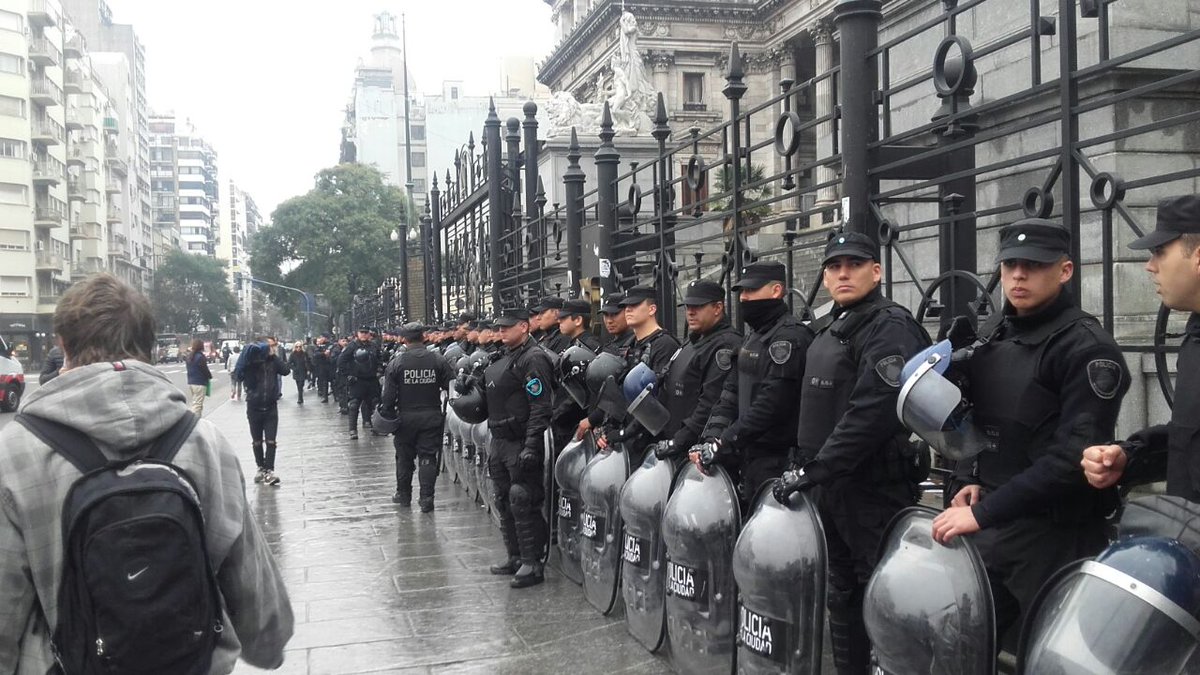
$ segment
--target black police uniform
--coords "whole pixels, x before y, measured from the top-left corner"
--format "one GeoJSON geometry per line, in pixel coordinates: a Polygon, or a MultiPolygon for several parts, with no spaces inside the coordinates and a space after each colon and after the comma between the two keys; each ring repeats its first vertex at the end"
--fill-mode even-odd
{"type": "MultiPolygon", "coordinates": [[[[915,453],[895,413],[902,368],[906,360],[930,344],[929,336],[906,309],[886,299],[875,289],[853,306],[836,308],[815,326],[815,337],[807,352],[801,386],[796,457],[804,471],[805,480],[815,486],[815,500],[825,529],[829,570],[827,597],[831,642],[839,674],[866,672],[869,650],[862,612],[863,592],[875,566],[879,544],[888,523],[897,512],[916,503],[921,476],[913,466],[915,453]]],[[[844,236],[851,243],[864,235],[844,236]]]]}
{"type": "Polygon", "coordinates": [[[419,342],[412,343],[389,364],[385,372],[380,409],[393,412],[399,421],[393,440],[395,451],[397,488],[395,501],[404,504],[410,503],[414,462],[419,463],[420,504],[423,510],[431,510],[434,494],[434,486],[438,473],[438,455],[445,418],[441,405],[441,393],[447,389],[455,374],[442,356],[419,342]]]}
{"type": "Polygon", "coordinates": [[[340,358],[345,349],[340,343],[335,343],[331,346],[330,353],[330,357],[332,372],[331,389],[336,403],[338,404],[340,413],[344,414],[348,413],[347,403],[346,380],[347,376],[341,366],[340,358]]]}
{"type": "Polygon", "coordinates": [[[748,306],[755,306],[753,316],[744,316],[751,329],[736,352],[736,375],[725,379],[722,393],[702,433],[702,438],[718,439],[720,453],[733,455],[740,466],[740,490],[744,504],[749,505],[760,486],[769,479],[779,476],[785,468],[796,439],[801,378],[805,368],[805,354],[813,339],[812,331],[793,316],[782,299],[742,302],[743,314],[748,306]],[[764,311],[758,312],[760,302],[764,311]]]}
{"type": "Polygon", "coordinates": [[[560,354],[572,345],[572,339],[561,333],[560,329],[556,326],[552,326],[549,330],[543,331],[538,343],[557,354],[560,354]]]}
{"type": "Polygon", "coordinates": [[[316,344],[312,358],[317,387],[317,392],[323,402],[327,403],[330,390],[330,382],[333,370],[333,345],[327,344],[316,344]]]}
{"type": "Polygon", "coordinates": [[[349,430],[352,435],[357,434],[358,420],[361,411],[364,427],[370,427],[370,417],[375,408],[379,393],[378,373],[383,364],[379,347],[371,340],[364,342],[356,340],[348,344],[339,357],[339,371],[345,376],[348,396],[349,430]]]}
{"type": "Polygon", "coordinates": [[[725,317],[708,332],[703,334],[690,332],[687,340],[672,357],[667,368],[663,397],[661,401],[670,413],[670,420],[663,432],[675,453],[685,453],[699,441],[711,411],[720,398],[722,390],[733,368],[734,353],[743,338],[725,317]]]}
{"type": "MultiPolygon", "coordinates": [[[[553,408],[551,427],[553,431],[557,453],[572,439],[580,421],[587,416],[587,412],[574,401],[561,386],[558,382],[553,393],[553,408]]],[[[599,341],[590,333],[586,331],[579,336],[571,340],[567,347],[582,346],[595,353],[599,351],[599,341]]]]}
{"type": "Polygon", "coordinates": [[[530,337],[521,345],[505,350],[484,371],[485,388],[488,413],[487,423],[492,435],[488,460],[489,472],[494,485],[495,504],[501,523],[502,535],[510,561],[534,568],[540,581],[542,560],[545,552],[547,530],[541,509],[544,496],[542,472],[544,432],[549,424],[552,411],[550,390],[553,374],[549,357],[530,337]]]}

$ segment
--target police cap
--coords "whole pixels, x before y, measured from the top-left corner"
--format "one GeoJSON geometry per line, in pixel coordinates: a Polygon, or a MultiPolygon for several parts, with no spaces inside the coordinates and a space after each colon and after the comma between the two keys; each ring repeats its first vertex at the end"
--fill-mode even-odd
{"type": "Polygon", "coordinates": [[[1132,249],[1150,249],[1167,244],[1185,234],[1200,234],[1200,198],[1193,195],[1185,195],[1159,200],[1157,208],[1156,229],[1131,243],[1127,246],[1132,249]]]}
{"type": "Polygon", "coordinates": [[[603,305],[599,308],[602,313],[611,315],[622,313],[622,308],[619,303],[625,298],[623,293],[616,292],[606,295],[603,300],[603,305]]]}
{"type": "Polygon", "coordinates": [[[577,317],[586,317],[591,315],[592,310],[592,306],[590,302],[581,298],[576,298],[565,301],[559,314],[559,318],[577,317]]]}
{"type": "Polygon", "coordinates": [[[725,293],[722,287],[713,281],[700,279],[690,282],[686,288],[681,304],[688,306],[701,306],[725,300],[725,293]]]}
{"type": "Polygon", "coordinates": [[[646,285],[639,285],[631,288],[626,292],[625,296],[618,304],[622,307],[626,307],[639,305],[647,301],[657,303],[657,295],[654,287],[646,285]]]}
{"type": "Polygon", "coordinates": [[[516,325],[521,322],[528,322],[530,317],[529,312],[523,308],[503,308],[494,322],[497,327],[508,327],[516,325]]]}
{"type": "Polygon", "coordinates": [[[415,322],[410,322],[401,327],[399,334],[400,337],[406,340],[422,340],[425,332],[426,328],[419,323],[415,322]]]}
{"type": "Polygon", "coordinates": [[[1018,259],[1044,263],[1054,262],[1069,254],[1071,238],[1070,232],[1057,222],[1039,218],[1029,218],[1017,221],[1001,228],[999,250],[996,259],[997,263],[1018,259]]]}
{"type": "Polygon", "coordinates": [[[540,313],[550,309],[557,309],[561,310],[564,306],[564,300],[556,296],[546,296],[539,299],[529,310],[532,313],[540,313]]]}
{"type": "Polygon", "coordinates": [[[740,279],[732,285],[732,289],[739,290],[744,289],[755,290],[773,281],[783,282],[787,279],[786,269],[782,263],[770,261],[763,261],[750,264],[742,269],[740,279]]]}
{"type": "Polygon", "coordinates": [[[824,257],[821,265],[827,265],[834,259],[840,257],[850,257],[867,260],[879,261],[879,251],[878,244],[866,234],[857,232],[842,232],[831,237],[826,246],[824,257]]]}

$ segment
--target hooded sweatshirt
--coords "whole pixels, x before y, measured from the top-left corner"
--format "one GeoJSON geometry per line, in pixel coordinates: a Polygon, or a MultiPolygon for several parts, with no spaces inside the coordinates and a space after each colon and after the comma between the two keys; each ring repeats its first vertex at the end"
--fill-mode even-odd
{"type": "MultiPolygon", "coordinates": [[[[81,476],[78,470],[16,422],[0,431],[0,581],[0,673],[47,673],[53,664],[48,637],[57,621],[57,600],[63,559],[62,506],[70,486],[81,476]]],[[[224,625],[209,673],[230,673],[239,655],[249,664],[262,668],[276,668],[282,663],[284,647],[293,631],[293,615],[281,575],[246,500],[244,481],[238,460],[225,437],[209,422],[202,418],[173,461],[194,479],[203,509],[209,555],[225,604],[224,625]]],[[[68,370],[27,397],[20,412],[55,421],[88,434],[109,459],[127,459],[189,413],[184,395],[156,367],[127,360],[121,370],[106,362],[68,370]]]]}

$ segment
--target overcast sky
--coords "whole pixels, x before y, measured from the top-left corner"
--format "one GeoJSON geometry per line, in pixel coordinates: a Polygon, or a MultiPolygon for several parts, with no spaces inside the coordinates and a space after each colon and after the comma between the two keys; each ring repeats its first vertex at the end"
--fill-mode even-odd
{"type": "Polygon", "coordinates": [[[350,97],[357,60],[368,53],[375,14],[385,10],[406,15],[411,72],[423,90],[438,93],[444,79],[463,79],[468,94],[488,94],[500,89],[496,56],[503,53],[528,54],[540,61],[554,44],[548,4],[542,0],[205,0],[194,4],[160,0],[107,0],[115,22],[133,24],[146,51],[148,99],[154,110],[170,110],[189,119],[216,148],[221,176],[234,179],[255,198],[265,218],[279,202],[310,189],[316,171],[337,163],[344,109],[350,97]]]}

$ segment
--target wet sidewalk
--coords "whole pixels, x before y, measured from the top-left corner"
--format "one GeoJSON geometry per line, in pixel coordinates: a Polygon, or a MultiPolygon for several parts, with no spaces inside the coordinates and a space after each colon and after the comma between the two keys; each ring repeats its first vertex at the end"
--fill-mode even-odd
{"type": "MultiPolygon", "coordinates": [[[[290,381],[280,402],[279,450],[275,468],[283,483],[277,489],[249,483],[247,495],[283,571],[296,617],[296,630],[279,673],[298,674],[469,672],[504,673],[668,673],[665,659],[651,656],[627,634],[623,620],[602,617],[584,600],[580,588],[548,567],[546,584],[528,589],[510,590],[507,577],[489,575],[488,566],[504,557],[499,534],[488,513],[442,475],[438,485],[435,511],[427,515],[389,502],[395,487],[392,439],[365,434],[357,441],[347,440],[346,418],[308,391],[305,406],[297,406],[290,381]]],[[[235,446],[248,479],[255,471],[243,403],[226,401],[206,414],[235,446]]],[[[240,662],[234,673],[263,673],[240,662]]]]}

